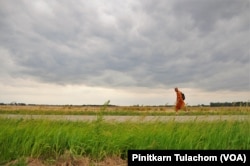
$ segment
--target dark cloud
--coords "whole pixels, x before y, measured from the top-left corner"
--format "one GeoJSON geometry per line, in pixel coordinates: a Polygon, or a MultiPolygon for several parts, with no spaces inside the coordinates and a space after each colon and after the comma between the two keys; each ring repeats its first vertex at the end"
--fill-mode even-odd
{"type": "Polygon", "coordinates": [[[245,19],[247,18],[241,16],[247,15],[248,13],[249,5],[249,1],[243,0],[236,1],[232,0],[224,1],[225,0],[213,1],[215,0],[210,1],[200,0],[202,1],[192,0],[188,1],[182,0],[177,0],[175,4],[173,6],[173,11],[177,14],[189,16],[193,19],[195,24],[199,29],[205,33],[208,33],[213,30],[216,23],[220,21],[233,19],[235,17],[241,17],[243,18],[240,19],[245,19]]]}
{"type": "Polygon", "coordinates": [[[209,90],[237,90],[244,91],[249,88],[249,61],[249,1],[230,1],[226,0],[198,1],[151,1],[111,1],[107,3],[96,1],[87,2],[83,1],[24,1],[0,1],[0,49],[9,55],[2,57],[3,61],[11,62],[11,67],[16,66],[18,70],[11,70],[6,64],[1,67],[6,73],[29,77],[45,82],[60,84],[83,84],[91,86],[120,87],[171,87],[180,86],[190,88],[199,88],[209,90]]]}

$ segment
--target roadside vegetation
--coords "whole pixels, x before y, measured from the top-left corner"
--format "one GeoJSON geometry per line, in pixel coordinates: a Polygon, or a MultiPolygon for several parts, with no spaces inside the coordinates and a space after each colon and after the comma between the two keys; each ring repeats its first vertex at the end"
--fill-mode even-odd
{"type": "MultiPolygon", "coordinates": [[[[0,114],[11,114],[34,115],[96,115],[100,110],[104,106],[73,106],[69,105],[63,106],[48,106],[44,105],[40,106],[31,106],[25,105],[27,106],[0,105],[0,114]]],[[[105,109],[102,113],[104,115],[124,115],[122,116],[131,115],[137,115],[148,116],[146,115],[157,116],[161,115],[164,116],[175,115],[174,108],[173,106],[167,106],[169,107],[163,106],[111,106],[107,105],[105,109]]],[[[189,113],[187,114],[183,111],[179,111],[179,115],[250,115],[250,106],[221,107],[217,107],[201,106],[192,107],[188,107],[189,113]]]]}

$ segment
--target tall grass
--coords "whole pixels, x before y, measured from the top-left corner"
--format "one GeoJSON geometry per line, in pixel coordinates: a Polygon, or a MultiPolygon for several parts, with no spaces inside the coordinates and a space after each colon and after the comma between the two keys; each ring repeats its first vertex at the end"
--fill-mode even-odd
{"type": "Polygon", "coordinates": [[[60,121],[38,120],[26,120],[0,119],[0,165],[9,161],[25,157],[32,157],[46,160],[51,159],[55,160],[60,156],[67,152],[72,156],[86,156],[98,160],[110,156],[119,156],[126,159],[127,149],[250,149],[250,121],[238,122],[232,122],[228,121],[218,122],[197,122],[179,123],[173,122],[163,123],[159,122],[145,123],[134,123],[130,122],[118,123],[106,123],[100,119],[95,122],[76,122],[60,121]]]}

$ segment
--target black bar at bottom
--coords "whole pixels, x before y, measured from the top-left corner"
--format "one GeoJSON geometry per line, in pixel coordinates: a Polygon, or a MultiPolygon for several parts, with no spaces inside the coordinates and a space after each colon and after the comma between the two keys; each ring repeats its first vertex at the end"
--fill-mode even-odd
{"type": "Polygon", "coordinates": [[[202,166],[210,165],[233,166],[250,166],[250,150],[128,150],[128,166],[136,166],[145,165],[145,166],[149,165],[162,166],[162,165],[167,166],[175,165],[176,166],[182,165],[197,166],[197,165],[202,166]]]}

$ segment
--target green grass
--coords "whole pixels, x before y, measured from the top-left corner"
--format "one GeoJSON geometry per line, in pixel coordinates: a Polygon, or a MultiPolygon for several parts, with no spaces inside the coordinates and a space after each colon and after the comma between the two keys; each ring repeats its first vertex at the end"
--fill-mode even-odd
{"type": "Polygon", "coordinates": [[[250,149],[250,121],[236,122],[225,121],[221,122],[197,122],[179,123],[173,122],[163,123],[159,122],[145,123],[134,123],[130,122],[118,123],[107,123],[103,121],[101,116],[96,122],[76,122],[60,121],[38,120],[26,120],[0,119],[0,165],[17,159],[21,159],[25,157],[29,157],[38,158],[44,160],[55,160],[65,153],[70,153],[71,156],[86,156],[98,160],[102,159],[109,156],[119,156],[126,159],[127,149],[250,149]]]}

